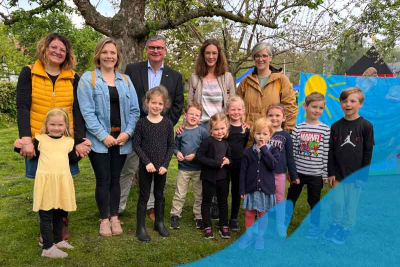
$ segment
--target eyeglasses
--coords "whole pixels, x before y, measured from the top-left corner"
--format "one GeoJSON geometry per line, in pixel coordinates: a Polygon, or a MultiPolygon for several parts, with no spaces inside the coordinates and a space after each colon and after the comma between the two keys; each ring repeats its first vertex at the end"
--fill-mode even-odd
{"type": "Polygon", "coordinates": [[[56,51],[55,52],[59,51],[60,53],[65,54],[68,52],[67,50],[63,48],[59,48],[58,46],[52,46],[54,45],[50,46],[49,45],[49,49],[52,51],[56,51]]]}
{"type": "Polygon", "coordinates": [[[263,55],[257,54],[253,57],[257,60],[261,59],[265,60],[269,57],[271,56],[269,55],[264,55],[266,54],[263,55]]]}
{"type": "Polygon", "coordinates": [[[161,46],[147,46],[147,50],[148,49],[151,51],[156,51],[154,50],[163,51],[165,48],[161,46]]]}
{"type": "Polygon", "coordinates": [[[188,116],[195,118],[200,118],[200,115],[191,113],[187,113],[188,116]]]}

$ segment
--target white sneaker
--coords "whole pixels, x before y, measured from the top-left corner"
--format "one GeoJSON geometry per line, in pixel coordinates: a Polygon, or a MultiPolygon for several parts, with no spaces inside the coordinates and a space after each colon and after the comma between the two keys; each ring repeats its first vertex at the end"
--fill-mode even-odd
{"type": "Polygon", "coordinates": [[[71,249],[75,248],[66,241],[64,240],[60,242],[59,241],[56,245],[55,243],[55,246],[60,249],[63,248],[67,249],[71,249]]]}
{"type": "Polygon", "coordinates": [[[64,258],[68,256],[69,255],[65,252],[59,249],[54,245],[51,248],[47,249],[43,249],[42,252],[41,256],[43,257],[56,258],[64,258]]]}

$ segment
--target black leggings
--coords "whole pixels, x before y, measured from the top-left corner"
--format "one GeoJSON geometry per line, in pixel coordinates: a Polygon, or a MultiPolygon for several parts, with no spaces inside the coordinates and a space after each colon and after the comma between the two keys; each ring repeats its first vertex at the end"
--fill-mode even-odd
{"type": "MultiPolygon", "coordinates": [[[[293,207],[295,206],[296,202],[300,195],[303,187],[306,183],[307,187],[307,200],[311,210],[311,223],[315,226],[319,227],[320,221],[320,205],[317,205],[320,200],[321,195],[321,191],[323,187],[323,181],[321,176],[314,176],[304,175],[299,173],[300,184],[291,184],[288,190],[287,200],[291,200],[293,203],[293,207]]],[[[291,212],[288,208],[286,212],[291,212]]]]}
{"type": "Polygon", "coordinates": [[[231,206],[231,214],[230,218],[233,219],[237,219],[240,208],[241,197],[240,194],[239,189],[240,173],[240,169],[232,169],[230,173],[231,175],[230,179],[231,183],[231,197],[232,201],[231,206]]]}
{"type": "Polygon", "coordinates": [[[218,202],[219,212],[219,224],[222,226],[228,226],[228,206],[229,184],[229,179],[224,179],[222,180],[216,180],[216,185],[206,180],[202,180],[202,200],[201,211],[204,227],[211,227],[212,225],[210,213],[211,204],[213,196],[216,192],[218,202]]]}
{"type": "Polygon", "coordinates": [[[166,173],[162,175],[159,175],[158,172],[151,173],[147,172],[146,168],[140,161],[139,168],[139,191],[140,191],[138,203],[142,205],[142,206],[146,206],[149,199],[152,181],[154,176],[154,193],[155,203],[159,203],[164,202],[164,190],[166,182],[166,173]]]}
{"type": "Polygon", "coordinates": [[[89,158],[96,177],[96,189],[95,196],[101,218],[104,219],[118,215],[118,211],[120,199],[120,174],[124,164],[127,155],[120,155],[120,146],[113,146],[108,149],[108,153],[97,153],[92,150],[89,154],[89,158]]]}
{"type": "Polygon", "coordinates": [[[43,249],[48,249],[52,247],[53,243],[57,243],[62,241],[62,230],[63,216],[65,213],[65,211],[60,209],[52,209],[47,211],[39,210],[40,222],[40,230],[43,240],[43,249]],[[53,234],[53,239],[52,237],[53,234]]]}

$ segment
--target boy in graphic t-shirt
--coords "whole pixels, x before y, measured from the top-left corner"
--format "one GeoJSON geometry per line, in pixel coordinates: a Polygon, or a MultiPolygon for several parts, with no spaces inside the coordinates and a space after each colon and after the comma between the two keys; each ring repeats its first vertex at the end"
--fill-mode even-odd
{"type": "MultiPolygon", "coordinates": [[[[306,120],[296,126],[292,132],[293,147],[293,151],[297,172],[299,178],[292,181],[288,191],[287,200],[291,200],[294,207],[297,200],[301,193],[303,186],[307,184],[307,200],[311,210],[311,223],[305,237],[312,239],[317,239],[320,235],[320,205],[317,205],[320,199],[323,184],[328,182],[327,177],[328,154],[329,144],[330,128],[318,120],[323,113],[325,106],[325,97],[321,93],[313,92],[307,96],[303,105],[306,112],[306,120]]],[[[287,206],[286,213],[289,220],[292,210],[287,206]]]]}
{"type": "Polygon", "coordinates": [[[328,162],[329,183],[331,187],[335,186],[333,203],[332,204],[332,215],[333,221],[328,230],[324,233],[324,238],[338,244],[342,244],[346,242],[350,235],[350,229],[354,225],[356,217],[356,212],[360,195],[360,186],[367,178],[369,169],[367,167],[371,162],[374,140],[373,126],[370,122],[359,116],[358,111],[362,106],[364,99],[363,91],[357,87],[350,87],[343,91],[340,96],[341,107],[344,113],[344,117],[336,122],[331,126],[330,147],[328,162]],[[355,175],[346,179],[345,178],[362,167],[363,169],[355,175]]]}

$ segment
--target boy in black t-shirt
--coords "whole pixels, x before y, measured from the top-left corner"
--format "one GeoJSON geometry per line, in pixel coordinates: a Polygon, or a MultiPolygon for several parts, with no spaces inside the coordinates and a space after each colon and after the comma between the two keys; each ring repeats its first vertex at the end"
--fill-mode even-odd
{"type": "Polygon", "coordinates": [[[331,126],[331,131],[329,147],[330,147],[328,159],[328,179],[331,187],[335,186],[333,203],[332,204],[332,215],[333,221],[329,228],[324,235],[325,239],[330,240],[337,244],[344,244],[350,236],[350,229],[354,225],[356,217],[356,212],[360,195],[360,188],[362,183],[366,181],[369,169],[367,167],[371,162],[374,140],[373,125],[368,121],[361,117],[358,113],[363,104],[364,96],[360,88],[356,87],[350,87],[343,91],[340,96],[341,107],[344,113],[344,117],[336,122],[331,126]],[[346,179],[346,177],[359,170],[363,169],[355,175],[346,179]]]}

